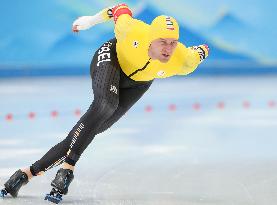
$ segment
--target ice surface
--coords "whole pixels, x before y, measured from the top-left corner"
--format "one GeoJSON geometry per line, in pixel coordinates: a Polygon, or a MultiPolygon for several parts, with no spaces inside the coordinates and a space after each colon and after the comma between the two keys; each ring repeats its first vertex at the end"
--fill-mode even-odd
{"type": "MultiPolygon", "coordinates": [[[[125,205],[197,205],[201,204],[216,205],[275,205],[277,201],[276,189],[277,185],[277,140],[276,136],[277,126],[277,109],[271,101],[277,101],[277,77],[235,77],[205,78],[185,77],[177,79],[157,80],[141,100],[112,128],[96,137],[81,158],[75,172],[75,178],[62,204],[125,205]],[[168,109],[170,104],[176,104],[176,112],[168,109]],[[152,105],[152,112],[145,112],[145,106],[152,105]],[[218,102],[224,102],[224,109],[217,108],[218,102]],[[199,103],[200,110],[193,109],[193,103],[199,103]],[[244,108],[245,101],[250,103],[250,108],[244,108]]],[[[81,109],[83,114],[93,99],[90,79],[86,77],[72,77],[68,78],[41,78],[7,79],[0,81],[0,183],[3,185],[10,175],[19,168],[29,165],[39,158],[52,146],[65,137],[79,118],[73,114],[76,109],[81,109]],[[13,121],[5,121],[5,115],[13,112],[13,121]],[[30,111],[37,113],[33,120],[27,119],[30,111]],[[57,118],[52,118],[50,114],[55,109],[59,114],[57,118]]],[[[10,205],[19,204],[49,204],[42,199],[50,190],[50,183],[58,168],[54,168],[43,176],[36,178],[22,189],[17,199],[8,198],[0,200],[0,204],[10,205]]]]}

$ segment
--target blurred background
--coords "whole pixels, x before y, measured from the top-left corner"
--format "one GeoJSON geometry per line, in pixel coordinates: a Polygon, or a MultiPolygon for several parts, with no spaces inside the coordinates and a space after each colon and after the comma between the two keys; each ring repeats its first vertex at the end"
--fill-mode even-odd
{"type": "MultiPolygon", "coordinates": [[[[126,1],[135,17],[149,24],[157,15],[166,14],[176,18],[180,26],[180,41],[187,46],[208,44],[210,48],[210,56],[191,75],[157,80],[141,100],[112,128],[96,137],[81,159],[70,194],[65,200],[68,204],[183,204],[244,204],[276,204],[277,200],[275,192],[277,185],[276,145],[277,119],[277,59],[276,44],[277,29],[275,24],[277,3],[273,1],[254,0],[250,1],[228,0],[212,0],[126,1]]],[[[79,16],[95,14],[104,8],[123,2],[119,1],[67,0],[49,1],[31,0],[12,0],[2,2],[0,9],[1,24],[0,31],[0,179],[1,186],[16,169],[29,165],[39,158],[52,146],[66,137],[68,133],[93,100],[89,70],[90,61],[97,48],[107,40],[114,37],[112,21],[75,34],[71,30],[72,22],[79,16]]],[[[43,177],[35,179],[33,183],[24,188],[18,200],[7,200],[7,204],[43,204],[43,197],[50,189],[50,182],[56,171],[50,171],[43,177]]]]}
{"type": "MultiPolygon", "coordinates": [[[[72,22],[78,17],[84,15],[92,15],[104,8],[121,2],[119,1],[64,0],[41,2],[43,1],[28,0],[28,2],[12,0],[1,4],[1,13],[2,19],[0,53],[1,62],[0,75],[4,76],[57,75],[81,75],[88,74],[88,65],[95,49],[108,39],[113,38],[113,22],[98,25],[89,30],[77,35],[71,32],[72,22]]],[[[275,23],[276,16],[273,12],[277,5],[273,1],[267,4],[259,0],[249,1],[226,1],[213,0],[208,3],[202,0],[192,1],[157,1],[124,1],[133,9],[134,17],[149,23],[158,15],[165,14],[175,17],[180,25],[180,41],[188,46],[206,43],[211,47],[211,54],[208,61],[194,74],[256,74],[276,72],[276,42],[275,38],[277,34],[275,23]]]]}

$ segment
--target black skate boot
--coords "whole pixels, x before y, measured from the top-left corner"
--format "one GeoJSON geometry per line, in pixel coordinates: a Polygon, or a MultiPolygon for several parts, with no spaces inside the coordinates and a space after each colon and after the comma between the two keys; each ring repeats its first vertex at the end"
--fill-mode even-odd
{"type": "Polygon", "coordinates": [[[46,195],[45,200],[52,202],[57,204],[62,201],[62,196],[67,194],[68,192],[68,188],[70,184],[74,178],[73,171],[68,169],[64,169],[62,168],[60,169],[59,169],[54,180],[52,181],[51,185],[53,188],[50,193],[46,195]]]}
{"type": "Polygon", "coordinates": [[[12,197],[17,197],[19,189],[24,185],[26,185],[28,182],[28,178],[27,174],[23,172],[20,170],[19,170],[15,172],[5,184],[4,183],[5,188],[1,190],[0,197],[4,197],[5,196],[9,193],[12,197]]]}

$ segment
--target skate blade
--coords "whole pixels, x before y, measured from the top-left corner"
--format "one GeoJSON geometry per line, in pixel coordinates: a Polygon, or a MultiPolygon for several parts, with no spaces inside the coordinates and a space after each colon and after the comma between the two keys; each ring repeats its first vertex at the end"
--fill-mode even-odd
{"type": "Polygon", "coordinates": [[[6,189],[2,189],[0,193],[0,198],[4,198],[8,193],[6,189]]]}
{"type": "Polygon", "coordinates": [[[62,197],[60,196],[54,196],[50,194],[48,194],[46,195],[44,200],[46,200],[56,204],[58,204],[62,201],[62,197]]]}

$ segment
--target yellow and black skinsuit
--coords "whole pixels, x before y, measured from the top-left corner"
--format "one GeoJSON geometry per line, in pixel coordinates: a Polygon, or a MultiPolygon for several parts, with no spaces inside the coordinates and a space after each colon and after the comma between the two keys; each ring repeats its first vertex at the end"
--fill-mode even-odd
{"type": "MultiPolygon", "coordinates": [[[[117,41],[116,50],[119,63],[121,68],[125,74],[135,81],[148,81],[157,78],[164,78],[176,75],[186,75],[194,71],[204,58],[206,58],[208,53],[206,46],[202,45],[195,47],[186,48],[183,44],[179,42],[170,60],[166,63],[161,63],[160,61],[151,59],[148,55],[148,49],[152,41],[158,38],[179,38],[179,29],[176,20],[171,17],[163,16],[158,17],[149,25],[139,20],[133,18],[127,14],[121,14],[116,21],[114,31],[117,41]],[[167,29],[168,22],[174,30],[167,29]]],[[[108,21],[109,16],[107,11],[103,9],[102,14],[108,21]]],[[[117,9],[123,8],[128,6],[123,5],[117,9]]]]}
{"type": "Polygon", "coordinates": [[[148,55],[148,49],[152,41],[158,38],[179,38],[179,29],[176,20],[171,17],[165,16],[159,16],[149,25],[143,22],[133,18],[130,9],[125,5],[119,5],[111,9],[107,8],[100,12],[101,22],[114,18],[115,24],[115,38],[110,40],[105,43],[96,51],[91,63],[91,70],[92,86],[94,94],[94,99],[87,112],[83,115],[64,140],[50,149],[43,157],[31,166],[32,174],[36,175],[64,162],[74,166],[83,152],[96,135],[104,131],[110,127],[124,115],[141,97],[148,89],[155,78],[164,78],[176,75],[186,75],[194,71],[199,64],[208,56],[208,48],[204,45],[188,48],[179,42],[170,60],[166,63],[162,63],[157,60],[151,59],[148,55]]]}

